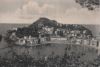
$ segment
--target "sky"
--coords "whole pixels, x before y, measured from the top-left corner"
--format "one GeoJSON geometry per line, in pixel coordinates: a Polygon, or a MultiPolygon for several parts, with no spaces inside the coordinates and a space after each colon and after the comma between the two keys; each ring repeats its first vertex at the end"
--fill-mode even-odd
{"type": "Polygon", "coordinates": [[[55,20],[61,23],[68,24],[100,24],[100,9],[98,9],[91,11],[86,8],[82,8],[79,4],[74,1],[76,0],[0,0],[0,23],[21,23],[30,24],[32,23],[41,17],[45,17],[51,19],[51,20],[55,20]]]}

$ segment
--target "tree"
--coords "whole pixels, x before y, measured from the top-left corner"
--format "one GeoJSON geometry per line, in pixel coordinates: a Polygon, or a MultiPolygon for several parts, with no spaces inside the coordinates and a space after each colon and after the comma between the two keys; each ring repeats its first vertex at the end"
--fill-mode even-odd
{"type": "Polygon", "coordinates": [[[89,9],[89,10],[93,10],[99,7],[100,5],[100,1],[98,0],[76,0],[76,3],[78,3],[83,7],[85,7],[89,9]]]}

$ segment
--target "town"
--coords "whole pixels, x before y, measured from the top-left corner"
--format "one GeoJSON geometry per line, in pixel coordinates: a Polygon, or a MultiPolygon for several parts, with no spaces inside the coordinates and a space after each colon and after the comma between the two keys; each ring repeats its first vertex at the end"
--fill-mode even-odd
{"type": "Polygon", "coordinates": [[[58,43],[62,44],[60,43],[69,44],[84,45],[90,46],[95,48],[98,49],[99,49],[100,45],[99,47],[99,42],[96,38],[96,37],[93,36],[91,31],[85,28],[81,25],[73,24],[71,25],[67,24],[63,25],[65,24],[56,23],[56,27],[51,26],[47,25],[44,25],[49,21],[51,20],[44,18],[40,18],[40,23],[36,24],[34,22],[35,26],[33,24],[33,28],[31,27],[17,28],[13,28],[13,29],[8,32],[10,32],[9,39],[13,41],[11,42],[13,42],[18,45],[34,46],[42,44],[52,43],[56,43],[60,44],[58,43]],[[47,22],[45,21],[46,19],[47,21],[47,22]]]}

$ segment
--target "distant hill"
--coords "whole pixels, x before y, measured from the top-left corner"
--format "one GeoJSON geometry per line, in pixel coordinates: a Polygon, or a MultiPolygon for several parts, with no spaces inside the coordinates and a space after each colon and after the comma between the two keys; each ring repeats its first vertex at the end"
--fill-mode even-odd
{"type": "Polygon", "coordinates": [[[43,18],[40,18],[36,21],[34,22],[30,25],[28,26],[31,28],[35,26],[37,26],[41,24],[41,25],[51,27],[63,28],[67,28],[68,30],[68,28],[73,29],[78,29],[83,30],[87,29],[88,31],[88,29],[81,25],[75,24],[63,24],[56,22],[58,21],[52,20],[51,20],[47,18],[41,17],[43,18]]]}
{"type": "Polygon", "coordinates": [[[90,31],[88,28],[87,28],[81,25],[75,24],[63,24],[56,22],[58,21],[52,20],[51,20],[47,18],[41,17],[43,18],[41,18],[34,22],[30,25],[29,24],[29,28],[36,28],[37,29],[43,26],[54,27],[55,29],[58,28],[66,29],[75,30],[81,30],[79,31],[87,30],[88,32],[88,34],[92,35],[91,29],[90,31]]]}
{"type": "Polygon", "coordinates": [[[30,27],[38,26],[40,24],[45,25],[43,26],[55,27],[57,26],[57,21],[48,19],[49,18],[41,18],[37,20],[38,21],[32,22],[34,23],[29,26],[30,27]]]}
{"type": "Polygon", "coordinates": [[[53,31],[56,31],[58,29],[62,30],[60,29],[67,30],[71,30],[69,31],[75,30],[79,30],[82,34],[84,30],[88,31],[86,33],[86,35],[91,35],[92,37],[92,32],[88,29],[85,27],[81,25],[75,24],[63,24],[56,22],[58,21],[52,20],[51,20],[47,18],[41,17],[43,18],[40,18],[36,21],[31,24],[32,25],[27,25],[27,27],[23,26],[24,27],[18,27],[18,31],[17,29],[16,34],[18,37],[29,36],[30,35],[34,36],[38,36],[38,32],[42,30],[43,33],[43,29],[41,28],[46,27],[53,28],[53,31]]]}

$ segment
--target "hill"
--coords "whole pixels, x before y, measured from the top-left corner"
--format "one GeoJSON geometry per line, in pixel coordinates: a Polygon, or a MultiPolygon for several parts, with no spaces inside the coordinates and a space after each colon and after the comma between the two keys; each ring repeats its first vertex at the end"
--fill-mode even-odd
{"type": "MultiPolygon", "coordinates": [[[[59,23],[56,21],[55,20],[51,20],[47,18],[41,18],[31,24],[31,25],[29,25],[28,27],[18,28],[17,33],[18,35],[23,35],[24,36],[25,33],[25,36],[28,36],[31,35],[34,36],[35,34],[38,34],[40,31],[41,33],[44,31],[46,32],[49,32],[43,29],[44,28],[47,29],[48,28],[48,29],[51,29],[52,28],[53,29],[53,33],[52,34],[54,34],[54,33],[58,28],[62,34],[63,31],[62,30],[65,30],[66,31],[66,30],[72,31],[72,30],[79,30],[81,32],[82,35],[84,30],[88,31],[85,33],[86,35],[91,35],[92,36],[92,32],[90,30],[85,27],[81,25],[77,25],[77,24],[61,24],[61,23],[59,23]],[[34,33],[36,33],[34,34],[34,33]],[[20,32],[19,32],[20,31],[20,32]],[[42,31],[42,32],[41,32],[42,31]],[[34,35],[33,34],[34,34],[34,35]]],[[[50,32],[50,31],[49,31],[50,32]]],[[[48,33],[47,33],[48,34],[48,33]]]]}
{"type": "Polygon", "coordinates": [[[33,22],[34,23],[28,26],[31,27],[37,26],[41,24],[45,26],[54,27],[56,27],[58,23],[56,22],[58,21],[47,19],[49,18],[39,18],[37,21],[33,22]]]}

